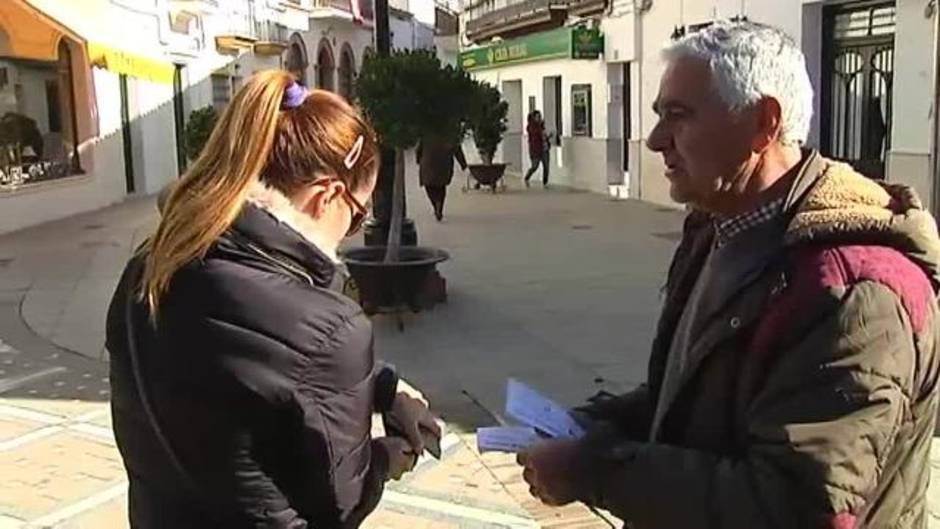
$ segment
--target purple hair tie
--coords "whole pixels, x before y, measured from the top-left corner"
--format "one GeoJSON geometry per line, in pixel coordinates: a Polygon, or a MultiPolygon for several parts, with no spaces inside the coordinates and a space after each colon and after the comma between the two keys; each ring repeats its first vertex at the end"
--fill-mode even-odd
{"type": "Polygon", "coordinates": [[[282,109],[293,109],[299,107],[305,100],[308,94],[307,88],[295,81],[290,84],[285,90],[281,106],[282,109]]]}

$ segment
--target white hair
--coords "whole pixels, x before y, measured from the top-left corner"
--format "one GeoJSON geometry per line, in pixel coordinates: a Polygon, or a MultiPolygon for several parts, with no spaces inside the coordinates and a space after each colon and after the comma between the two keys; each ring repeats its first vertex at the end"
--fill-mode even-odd
{"type": "Polygon", "coordinates": [[[718,93],[733,112],[751,107],[765,97],[775,98],[781,106],[782,116],[780,141],[785,144],[804,144],[809,134],[813,105],[813,89],[807,72],[804,55],[793,40],[780,29],[752,22],[719,22],[681,38],[667,47],[662,54],[669,63],[683,57],[703,60],[708,64],[718,93]]]}

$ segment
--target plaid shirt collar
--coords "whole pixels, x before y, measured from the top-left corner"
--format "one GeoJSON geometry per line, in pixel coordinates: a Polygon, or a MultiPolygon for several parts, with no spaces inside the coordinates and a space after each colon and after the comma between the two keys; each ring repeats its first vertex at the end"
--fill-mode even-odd
{"type": "Polygon", "coordinates": [[[729,218],[724,219],[718,218],[715,219],[716,247],[720,247],[725,245],[735,237],[748,230],[772,220],[782,213],[785,202],[785,198],[779,198],[764,205],[754,210],[729,218]]]}

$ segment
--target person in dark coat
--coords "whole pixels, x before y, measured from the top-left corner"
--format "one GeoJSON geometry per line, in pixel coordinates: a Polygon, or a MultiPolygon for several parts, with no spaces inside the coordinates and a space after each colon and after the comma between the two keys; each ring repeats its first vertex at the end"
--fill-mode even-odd
{"type": "Polygon", "coordinates": [[[416,156],[419,167],[419,176],[420,184],[424,187],[433,208],[435,217],[438,221],[442,221],[447,188],[452,181],[454,173],[454,160],[458,162],[462,170],[467,170],[467,163],[461,146],[446,141],[438,137],[427,137],[420,142],[416,150],[416,156]]]}
{"type": "Polygon", "coordinates": [[[127,265],[112,300],[107,319],[107,348],[110,354],[111,405],[115,437],[129,477],[129,522],[134,529],[260,528],[277,529],[344,529],[357,527],[379,502],[385,482],[410,470],[424,446],[419,428],[441,433],[423,402],[398,391],[398,375],[374,359],[372,327],[358,305],[337,291],[345,275],[335,253],[339,242],[361,226],[380,162],[374,134],[357,112],[339,97],[324,91],[309,92],[283,71],[257,74],[238,92],[220,120],[202,155],[167,196],[159,227],[127,265]],[[407,437],[371,438],[372,412],[384,413],[407,437]]]}

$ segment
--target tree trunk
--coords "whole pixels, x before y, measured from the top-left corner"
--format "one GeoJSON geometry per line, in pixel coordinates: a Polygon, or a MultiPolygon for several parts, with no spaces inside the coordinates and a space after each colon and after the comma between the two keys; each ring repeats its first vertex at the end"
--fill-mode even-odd
{"type": "Polygon", "coordinates": [[[404,152],[400,149],[396,149],[395,175],[393,189],[393,199],[386,251],[384,262],[388,263],[395,262],[399,260],[400,249],[402,237],[402,227],[404,216],[405,170],[405,157],[404,152]]]}

